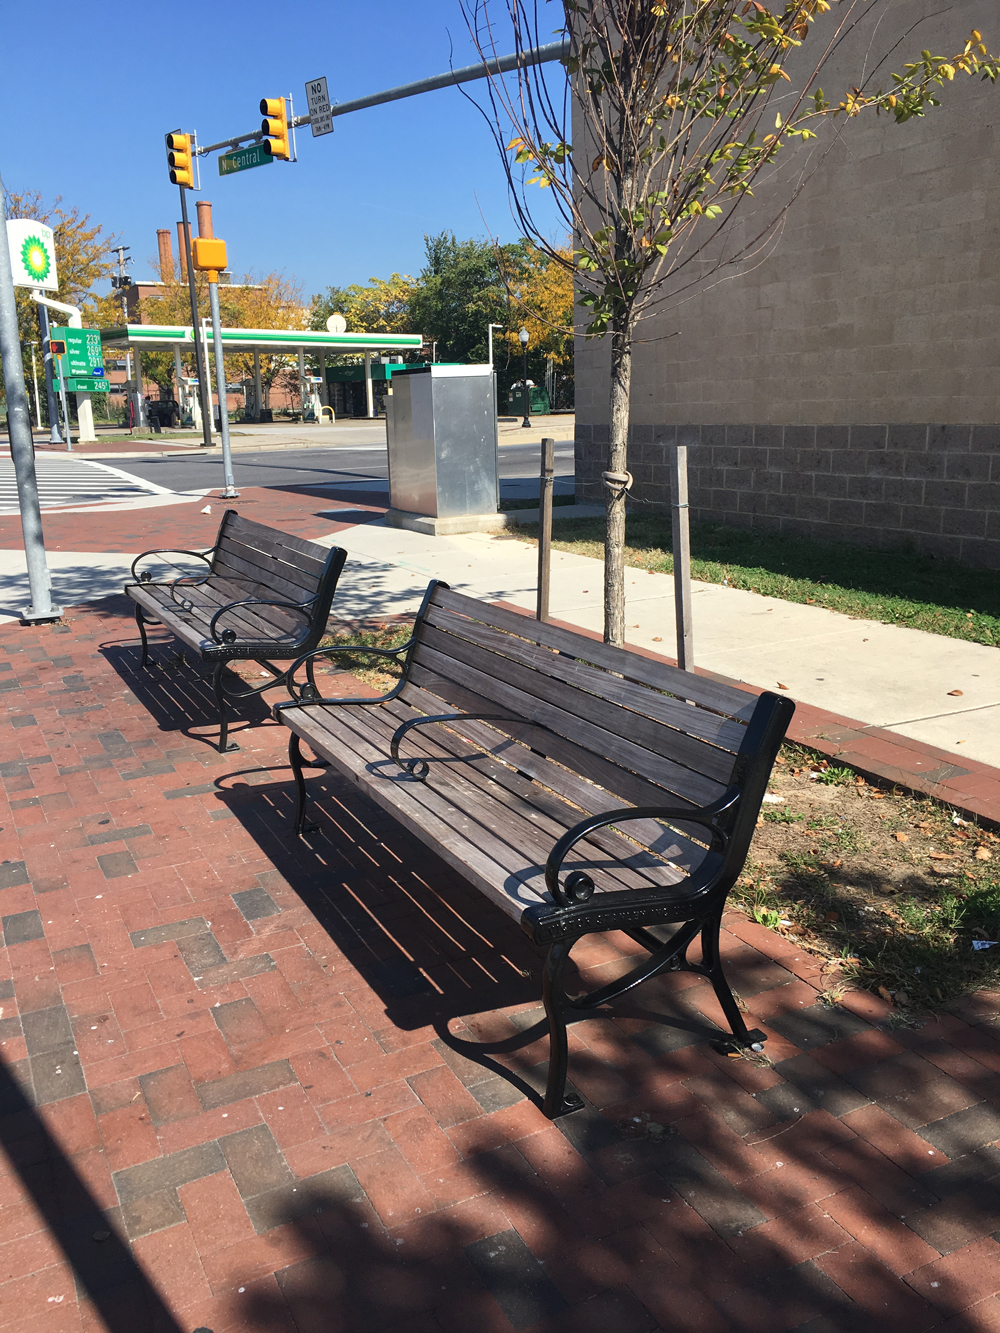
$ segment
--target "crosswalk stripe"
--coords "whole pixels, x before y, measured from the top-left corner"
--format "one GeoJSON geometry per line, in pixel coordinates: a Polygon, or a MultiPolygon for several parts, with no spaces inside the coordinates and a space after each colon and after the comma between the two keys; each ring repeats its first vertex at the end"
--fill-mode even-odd
{"type": "MultiPolygon", "coordinates": [[[[162,488],[145,483],[139,478],[130,479],[117,470],[104,467],[84,459],[36,455],[35,466],[40,506],[44,510],[68,506],[143,498],[153,493],[162,493],[162,488]]],[[[0,516],[10,516],[20,513],[13,461],[8,457],[0,457],[0,516]]]]}

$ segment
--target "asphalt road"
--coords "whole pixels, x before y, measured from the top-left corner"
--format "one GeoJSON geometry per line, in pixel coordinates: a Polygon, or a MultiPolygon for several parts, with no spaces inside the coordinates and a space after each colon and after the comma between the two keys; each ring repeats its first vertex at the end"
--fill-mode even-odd
{"type": "MultiPolygon", "coordinates": [[[[232,458],[237,487],[308,487],[322,490],[355,492],[359,490],[386,491],[388,471],[385,445],[380,442],[354,447],[252,452],[238,452],[232,458]]],[[[153,459],[123,459],[115,465],[120,470],[174,491],[222,487],[224,483],[221,456],[184,455],[153,459]]],[[[540,444],[506,445],[500,449],[501,493],[507,498],[537,494],[540,444]]],[[[556,446],[556,492],[571,493],[573,485],[573,447],[570,443],[556,446]]]]}

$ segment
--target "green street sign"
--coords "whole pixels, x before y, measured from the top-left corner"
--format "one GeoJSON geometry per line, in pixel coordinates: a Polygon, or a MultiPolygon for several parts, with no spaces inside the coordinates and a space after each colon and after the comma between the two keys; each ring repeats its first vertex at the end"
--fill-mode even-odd
{"type": "Polygon", "coordinates": [[[221,155],[218,159],[219,176],[225,176],[240,171],[272,163],[274,159],[263,143],[257,143],[248,147],[239,149],[221,155]]]}
{"type": "MultiPolygon", "coordinates": [[[[99,330],[75,328],[53,328],[49,331],[52,338],[64,341],[66,345],[66,355],[57,358],[58,372],[64,378],[79,378],[88,380],[88,389],[93,387],[89,382],[93,378],[92,371],[104,369],[101,338],[99,330]]],[[[88,390],[79,389],[74,391],[80,392],[88,390]]]]}

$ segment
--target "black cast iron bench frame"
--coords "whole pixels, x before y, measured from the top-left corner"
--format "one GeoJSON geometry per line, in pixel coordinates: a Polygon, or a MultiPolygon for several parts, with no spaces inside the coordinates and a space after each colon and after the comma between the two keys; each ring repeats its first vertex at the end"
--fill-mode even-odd
{"type": "Polygon", "coordinates": [[[747,1027],[721,967],[719,936],[726,899],[743,868],[774,761],[795,707],[789,699],[770,693],[754,695],[453,592],[443,582],[430,583],[409,641],[396,649],[341,647],[305,653],[288,671],[291,699],[274,705],[274,713],[291,731],[289,753],[298,795],[297,834],[314,831],[305,821],[304,740],[319,759],[346,776],[516,919],[534,943],[548,947],[542,987],[551,1040],[544,1113],[551,1118],[579,1108],[581,1100],[565,1089],[568,1068],[567,1015],[594,1010],[663,972],[684,969],[709,978],[731,1032],[719,1032],[720,1049],[759,1048],[766,1035],[747,1027]],[[619,929],[648,950],[650,957],[625,976],[584,996],[567,994],[562,977],[574,943],[589,933],[619,929]],[[403,672],[394,687],[379,698],[321,698],[310,669],[316,658],[346,652],[394,660],[403,672]],[[689,962],[686,951],[700,934],[701,960],[689,962]],[[676,927],[665,939],[653,933],[658,927],[676,927]],[[402,759],[402,745],[418,753],[402,759]]]}
{"type": "Polygon", "coordinates": [[[244,518],[234,510],[225,511],[214,546],[205,551],[154,549],[137,556],[130,569],[134,582],[125,585],[125,593],[136,603],[135,616],[142,643],[141,667],[148,666],[147,624],[160,623],[214,669],[212,680],[220,721],[219,752],[237,751],[239,744],[228,741],[227,699],[244,699],[286,683],[289,668],[276,666],[272,659],[290,661],[316,648],[325,634],[332,600],[348,553],[339,547],[329,549],[244,518]],[[156,581],[149,570],[137,572],[142,560],[180,555],[201,560],[206,566],[206,573],[156,581]],[[224,673],[229,662],[254,661],[274,677],[263,685],[236,690],[226,686],[224,673]]]}

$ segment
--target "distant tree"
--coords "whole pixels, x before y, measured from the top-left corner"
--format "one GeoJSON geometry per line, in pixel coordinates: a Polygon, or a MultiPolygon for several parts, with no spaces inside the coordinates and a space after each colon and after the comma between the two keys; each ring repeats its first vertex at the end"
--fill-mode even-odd
{"type": "Polygon", "coordinates": [[[310,327],[324,330],[328,317],[334,313],[342,313],[347,321],[348,331],[376,333],[410,332],[410,303],[415,284],[410,276],[394,272],[388,279],[370,278],[367,285],[354,284],[346,288],[330,287],[325,294],[316,295],[313,299],[310,312],[310,327]]]}

